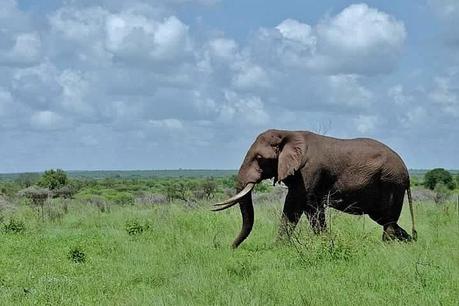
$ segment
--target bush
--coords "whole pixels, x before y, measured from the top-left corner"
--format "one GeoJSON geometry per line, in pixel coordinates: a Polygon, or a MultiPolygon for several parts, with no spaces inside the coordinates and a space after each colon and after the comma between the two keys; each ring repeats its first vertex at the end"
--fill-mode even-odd
{"type": "Polygon", "coordinates": [[[137,220],[128,220],[125,225],[125,229],[129,235],[133,236],[136,235],[143,233],[144,231],[148,230],[149,226],[147,222],[143,223],[137,220]]]}
{"type": "Polygon", "coordinates": [[[43,174],[38,182],[39,186],[53,190],[61,188],[67,185],[68,184],[68,180],[67,175],[63,170],[59,169],[53,170],[55,169],[51,169],[44,172],[44,174],[43,174]]]}
{"type": "Polygon", "coordinates": [[[123,205],[133,205],[135,201],[134,197],[130,194],[126,192],[121,192],[117,194],[111,199],[114,203],[114,204],[123,205]]]}
{"type": "Polygon", "coordinates": [[[439,183],[443,183],[447,188],[451,190],[455,188],[455,183],[451,174],[446,170],[442,168],[437,168],[427,172],[424,177],[424,186],[430,190],[434,190],[436,185],[439,183]]]}
{"type": "Polygon", "coordinates": [[[84,251],[83,251],[81,247],[78,246],[71,249],[70,250],[68,254],[68,259],[76,263],[84,263],[86,260],[86,255],[84,251]]]}
{"type": "Polygon", "coordinates": [[[15,218],[10,218],[9,222],[4,224],[3,228],[5,233],[21,233],[25,231],[25,225],[23,221],[14,219],[15,218]]]}

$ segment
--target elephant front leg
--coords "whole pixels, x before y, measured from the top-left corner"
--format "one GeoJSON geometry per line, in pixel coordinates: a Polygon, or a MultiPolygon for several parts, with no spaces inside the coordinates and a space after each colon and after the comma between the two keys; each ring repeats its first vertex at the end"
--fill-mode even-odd
{"type": "Polygon", "coordinates": [[[278,237],[279,240],[283,240],[286,238],[290,238],[296,226],[299,221],[303,211],[301,204],[303,200],[299,195],[289,191],[289,193],[287,194],[285,202],[281,219],[281,223],[279,228],[278,237]]]}

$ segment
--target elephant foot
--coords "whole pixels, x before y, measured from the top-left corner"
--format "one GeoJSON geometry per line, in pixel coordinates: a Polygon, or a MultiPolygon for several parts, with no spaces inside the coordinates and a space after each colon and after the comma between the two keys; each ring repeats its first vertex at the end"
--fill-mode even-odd
{"type": "Polygon", "coordinates": [[[384,231],[382,236],[382,240],[385,241],[391,241],[396,240],[404,242],[408,242],[413,241],[413,238],[402,228],[395,223],[394,223],[384,226],[384,231]]]}

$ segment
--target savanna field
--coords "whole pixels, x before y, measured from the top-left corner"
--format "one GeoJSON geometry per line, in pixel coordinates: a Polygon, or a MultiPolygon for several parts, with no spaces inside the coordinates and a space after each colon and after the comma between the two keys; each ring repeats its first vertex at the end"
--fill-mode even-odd
{"type": "MultiPolygon", "coordinates": [[[[2,305],[58,304],[71,305],[355,305],[457,305],[459,300],[459,212],[454,195],[436,205],[419,186],[414,187],[414,195],[419,194],[415,206],[418,241],[414,243],[381,242],[382,229],[367,217],[348,215],[329,208],[327,218],[330,231],[319,236],[313,235],[304,216],[292,238],[286,241],[276,240],[282,206],[283,188],[266,185],[259,186],[254,196],[255,224],[251,236],[235,251],[229,245],[240,230],[241,219],[238,207],[219,213],[210,212],[211,204],[231,193],[231,177],[225,176],[216,179],[186,178],[167,179],[163,178],[143,179],[106,178],[97,180],[82,178],[70,180],[77,191],[69,198],[49,198],[43,202],[43,207],[23,196],[18,196],[19,180],[3,180],[0,213],[1,228],[0,237],[0,300],[2,305]],[[200,194],[197,190],[209,191],[200,194]]],[[[404,205],[400,226],[411,232],[408,205],[404,205]]]]}

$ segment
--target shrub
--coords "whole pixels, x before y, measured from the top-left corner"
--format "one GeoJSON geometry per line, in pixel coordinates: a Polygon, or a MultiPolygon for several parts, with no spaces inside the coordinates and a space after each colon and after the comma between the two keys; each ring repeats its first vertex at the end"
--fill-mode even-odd
{"type": "Polygon", "coordinates": [[[78,246],[71,248],[68,254],[68,259],[76,263],[84,263],[86,260],[86,255],[82,248],[78,246]]]}
{"type": "Polygon", "coordinates": [[[55,169],[51,169],[44,172],[44,174],[43,174],[38,182],[39,186],[53,190],[61,188],[67,185],[68,184],[68,180],[67,175],[63,170],[59,169],[53,170],[55,169]]]}
{"type": "Polygon", "coordinates": [[[20,220],[16,220],[15,218],[10,218],[9,222],[4,224],[3,228],[6,233],[21,233],[25,231],[25,226],[24,222],[20,220]]]}
{"type": "Polygon", "coordinates": [[[176,182],[169,182],[166,187],[166,196],[169,202],[170,202],[176,199],[187,201],[188,187],[184,182],[180,181],[176,182]]]}
{"type": "Polygon", "coordinates": [[[137,220],[128,220],[125,225],[125,229],[128,234],[132,236],[140,234],[147,230],[149,227],[148,223],[143,223],[137,220]]]}
{"type": "Polygon", "coordinates": [[[130,194],[126,192],[119,192],[121,193],[117,193],[112,199],[115,204],[122,205],[133,205],[135,201],[134,197],[130,194]]]}
{"type": "Polygon", "coordinates": [[[201,189],[206,199],[210,199],[214,197],[215,192],[217,191],[217,186],[218,188],[216,181],[212,178],[208,178],[199,185],[198,188],[201,189]]]}
{"type": "Polygon", "coordinates": [[[455,188],[455,183],[452,176],[451,175],[448,171],[442,168],[437,168],[427,172],[424,177],[424,186],[430,190],[434,190],[436,185],[439,183],[443,183],[447,188],[451,190],[455,188]]]}
{"type": "Polygon", "coordinates": [[[67,199],[71,199],[76,192],[76,188],[75,190],[72,186],[64,186],[57,189],[54,189],[51,194],[53,198],[59,197],[67,199]]]}

